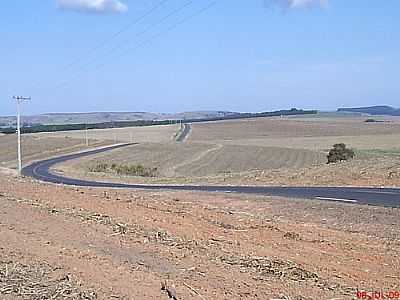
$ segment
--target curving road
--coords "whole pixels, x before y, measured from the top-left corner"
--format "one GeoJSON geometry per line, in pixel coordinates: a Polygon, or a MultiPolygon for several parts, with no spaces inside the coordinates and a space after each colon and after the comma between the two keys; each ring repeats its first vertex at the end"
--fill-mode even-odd
{"type": "Polygon", "coordinates": [[[184,142],[187,137],[191,131],[191,124],[185,123],[183,125],[183,130],[181,130],[177,138],[176,139],[177,142],[184,142]]]}
{"type": "Polygon", "coordinates": [[[291,198],[312,199],[378,206],[395,207],[400,208],[400,189],[396,188],[367,188],[345,187],[276,187],[254,186],[207,186],[185,185],[152,185],[130,184],[104,182],[83,180],[65,177],[51,172],[50,168],[56,164],[79,158],[112,150],[127,146],[133,144],[122,144],[98,149],[59,157],[36,162],[26,167],[22,171],[23,175],[35,178],[41,181],[59,184],[86,187],[121,188],[135,189],[158,190],[193,191],[219,192],[230,193],[237,193],[287,197],[291,198]]]}

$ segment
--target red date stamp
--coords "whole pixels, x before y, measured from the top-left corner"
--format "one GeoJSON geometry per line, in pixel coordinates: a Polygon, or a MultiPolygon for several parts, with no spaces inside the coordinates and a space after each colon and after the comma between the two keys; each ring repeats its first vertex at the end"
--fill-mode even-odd
{"type": "Polygon", "coordinates": [[[400,291],[386,291],[388,292],[380,291],[375,291],[371,292],[363,291],[357,291],[356,295],[358,300],[359,299],[375,300],[384,299],[398,299],[400,300],[400,291]]]}

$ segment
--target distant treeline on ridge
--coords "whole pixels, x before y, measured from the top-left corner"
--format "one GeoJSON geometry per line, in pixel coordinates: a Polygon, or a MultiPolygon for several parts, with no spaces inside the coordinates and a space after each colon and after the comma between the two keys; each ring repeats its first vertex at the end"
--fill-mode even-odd
{"type": "MultiPolygon", "coordinates": [[[[186,119],[182,120],[148,120],[126,121],[107,122],[88,124],[80,123],[82,124],[70,124],[48,125],[41,125],[41,124],[29,126],[25,126],[21,128],[21,133],[32,133],[49,132],[66,131],[92,129],[101,129],[120,128],[129,127],[146,126],[163,125],[176,124],[181,122],[188,123],[228,120],[264,117],[266,117],[300,115],[306,115],[317,114],[318,110],[304,110],[294,108],[290,110],[282,110],[270,112],[252,113],[237,113],[221,117],[209,118],[186,119]]],[[[14,127],[0,129],[0,133],[11,134],[15,133],[15,128],[14,127]]]]}
{"type": "Polygon", "coordinates": [[[369,107],[365,107],[345,108],[340,108],[339,107],[338,112],[344,112],[359,113],[373,115],[383,115],[396,116],[400,116],[400,109],[389,106],[371,106],[369,107]]]}

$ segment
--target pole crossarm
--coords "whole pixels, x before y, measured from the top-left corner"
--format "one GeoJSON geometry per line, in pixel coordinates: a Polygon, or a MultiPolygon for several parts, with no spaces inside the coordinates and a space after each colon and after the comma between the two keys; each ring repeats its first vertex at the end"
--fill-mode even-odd
{"type": "Polygon", "coordinates": [[[31,100],[31,97],[14,96],[13,96],[13,100],[14,99],[21,103],[22,102],[26,101],[31,100]]]}

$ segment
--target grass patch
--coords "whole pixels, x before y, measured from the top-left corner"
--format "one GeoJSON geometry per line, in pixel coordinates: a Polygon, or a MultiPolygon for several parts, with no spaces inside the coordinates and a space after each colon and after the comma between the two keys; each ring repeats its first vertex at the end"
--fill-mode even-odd
{"type": "Polygon", "coordinates": [[[362,157],[366,158],[373,157],[400,157],[400,149],[369,149],[367,150],[356,150],[356,154],[357,154],[362,157]]]}
{"type": "Polygon", "coordinates": [[[158,173],[158,168],[152,168],[146,167],[140,164],[132,165],[119,164],[115,163],[98,162],[93,165],[89,166],[88,169],[90,172],[101,173],[111,173],[119,175],[133,176],[148,177],[156,177],[158,173]]]}

